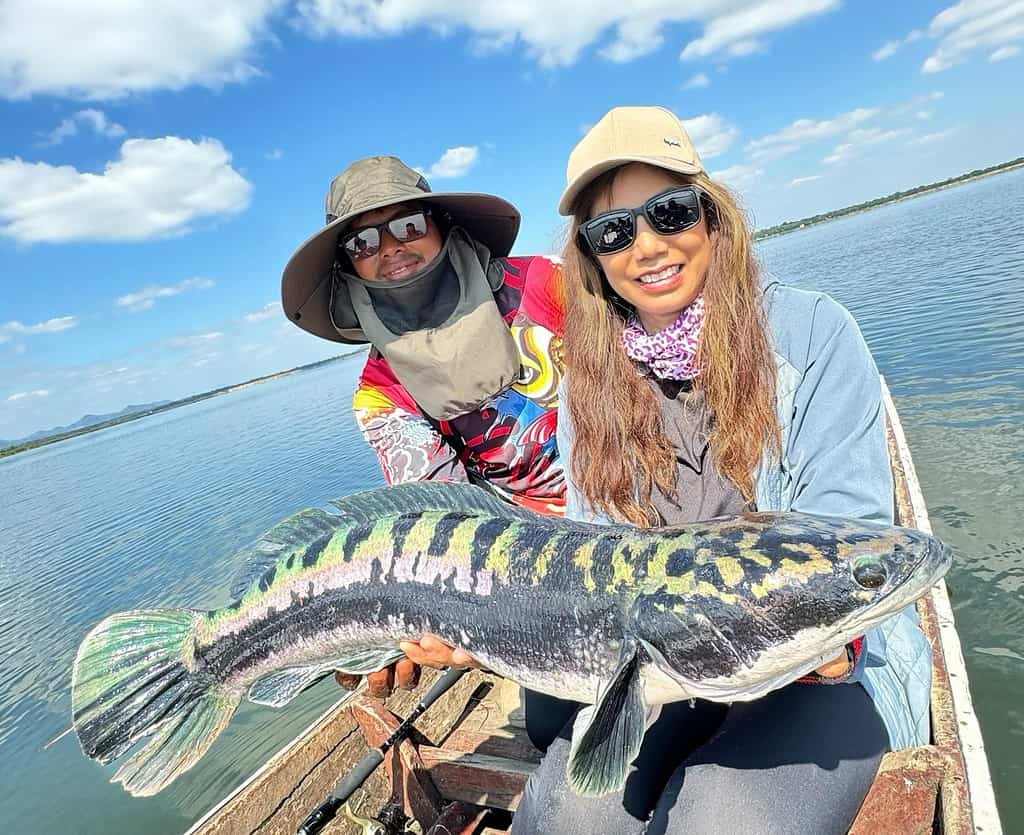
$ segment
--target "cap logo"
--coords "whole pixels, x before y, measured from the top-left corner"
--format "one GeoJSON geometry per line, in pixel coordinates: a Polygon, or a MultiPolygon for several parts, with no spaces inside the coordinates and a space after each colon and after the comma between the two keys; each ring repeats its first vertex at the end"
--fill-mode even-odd
{"type": "Polygon", "coordinates": [[[681,147],[681,143],[677,138],[673,137],[665,137],[663,140],[665,144],[672,146],[681,147]]]}

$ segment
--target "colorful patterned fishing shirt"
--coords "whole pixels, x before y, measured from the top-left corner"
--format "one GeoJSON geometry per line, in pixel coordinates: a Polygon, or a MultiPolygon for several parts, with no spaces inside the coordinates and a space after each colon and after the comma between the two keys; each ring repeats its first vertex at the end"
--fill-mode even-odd
{"type": "Polygon", "coordinates": [[[564,513],[564,479],[556,443],[557,390],[562,368],[561,353],[562,311],[556,290],[558,267],[544,257],[514,257],[506,259],[505,283],[495,294],[497,305],[512,334],[520,354],[520,379],[479,410],[442,422],[425,415],[379,353],[372,348],[352,402],[358,426],[376,453],[387,484],[424,480],[483,481],[511,501],[546,514],[564,513]]]}

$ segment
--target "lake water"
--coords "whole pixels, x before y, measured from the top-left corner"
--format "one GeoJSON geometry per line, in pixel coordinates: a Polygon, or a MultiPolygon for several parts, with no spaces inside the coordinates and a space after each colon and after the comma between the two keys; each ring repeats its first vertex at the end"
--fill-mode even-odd
{"type": "MultiPolygon", "coordinates": [[[[73,734],[43,752],[41,745],[68,727],[70,669],[78,643],[91,626],[108,612],[141,606],[220,606],[238,566],[232,555],[289,512],[381,483],[375,460],[355,428],[349,404],[363,357],[357,357],[0,461],[0,761],[3,774],[0,813],[5,832],[180,833],[339,696],[330,680],[310,689],[283,711],[244,705],[205,759],[156,798],[135,799],[107,781],[111,772],[82,757],[73,734]]],[[[767,267],[787,283],[828,291],[853,311],[895,396],[937,533],[954,547],[957,561],[947,577],[1007,833],[1024,829],[1024,733],[1024,441],[1024,173],[1016,171],[763,242],[758,248],[767,267]]]]}

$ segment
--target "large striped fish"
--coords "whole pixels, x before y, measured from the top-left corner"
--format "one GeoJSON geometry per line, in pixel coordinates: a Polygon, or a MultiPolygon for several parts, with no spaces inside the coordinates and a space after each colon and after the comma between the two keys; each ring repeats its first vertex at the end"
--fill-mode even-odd
{"type": "Polygon", "coordinates": [[[578,793],[601,794],[620,787],[640,745],[650,710],[661,703],[697,697],[722,701],[749,700],[791,682],[838,654],[847,643],[921,595],[946,572],[951,556],[943,543],[918,531],[802,514],[759,513],[673,528],[643,530],[628,526],[596,526],[537,515],[506,504],[478,487],[446,484],[411,484],[358,494],[333,502],[335,510],[307,509],[273,527],[254,550],[270,567],[230,606],[215,611],[175,610],[130,611],[109,616],[90,632],[79,649],[73,671],[73,723],[87,756],[109,763],[146,736],[155,734],[112,777],[134,795],[153,795],[194,764],[222,731],[245,694],[256,703],[280,706],[332,670],[361,675],[400,659],[399,641],[431,633],[467,650],[495,672],[534,690],[587,703],[575,725],[567,776],[578,793]]]}

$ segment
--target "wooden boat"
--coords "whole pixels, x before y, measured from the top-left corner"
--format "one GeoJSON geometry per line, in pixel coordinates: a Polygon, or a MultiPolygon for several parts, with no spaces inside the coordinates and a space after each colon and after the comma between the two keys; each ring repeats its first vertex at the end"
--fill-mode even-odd
{"type": "MultiPolygon", "coordinates": [[[[379,819],[395,831],[432,835],[494,835],[506,831],[526,781],[540,757],[526,736],[517,686],[480,671],[467,674],[417,722],[417,735],[390,752],[384,764],[352,799],[357,815],[379,819]]],[[[931,698],[932,742],[928,745],[887,754],[851,830],[852,835],[940,833],[944,835],[999,835],[1001,831],[985,750],[969,692],[967,675],[945,582],[940,582],[918,605],[922,625],[933,650],[933,684],[931,698]]],[[[335,705],[192,827],[187,835],[292,835],[301,821],[372,745],[378,745],[414,705],[433,677],[426,675],[418,693],[396,693],[386,704],[366,697],[335,705]]],[[[898,523],[931,532],[929,519],[899,418],[883,379],[883,390],[898,523]]],[[[365,832],[356,822],[341,816],[324,831],[333,835],[365,832]]]]}

